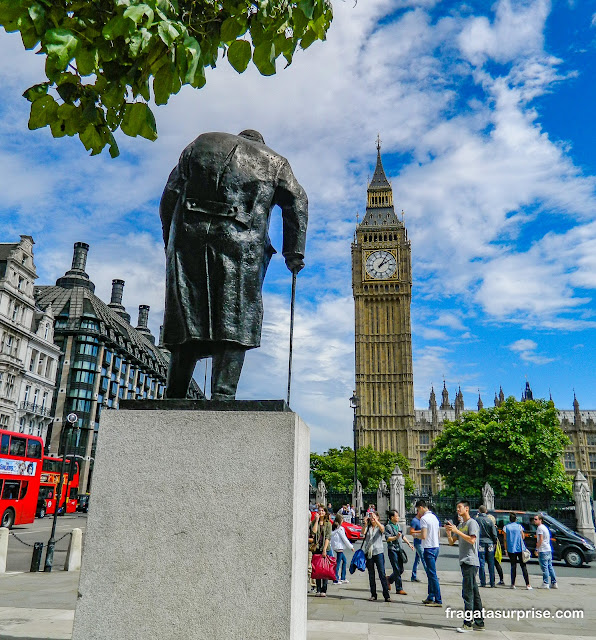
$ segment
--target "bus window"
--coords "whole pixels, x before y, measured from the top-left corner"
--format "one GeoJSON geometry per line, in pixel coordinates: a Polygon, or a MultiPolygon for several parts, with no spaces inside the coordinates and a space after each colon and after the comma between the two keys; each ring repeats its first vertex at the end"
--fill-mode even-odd
{"type": "Polygon", "coordinates": [[[10,436],[6,434],[3,434],[1,440],[0,449],[0,453],[4,454],[8,454],[9,452],[9,444],[10,436]]]}
{"type": "Polygon", "coordinates": [[[76,488],[71,488],[69,492],[69,499],[76,499],[78,496],[78,488],[74,487],[76,488]]]}
{"type": "Polygon", "coordinates": [[[23,481],[21,484],[20,494],[19,495],[19,499],[23,499],[26,496],[29,483],[28,481],[23,481]]]}
{"type": "Polygon", "coordinates": [[[20,483],[13,481],[8,481],[8,480],[4,482],[4,487],[2,493],[2,499],[13,500],[18,498],[20,483]]]}
{"type": "Polygon", "coordinates": [[[26,458],[32,458],[41,459],[42,455],[42,451],[41,444],[39,441],[31,439],[27,441],[27,451],[26,458]]]}
{"type": "Polygon", "coordinates": [[[26,439],[22,438],[14,437],[14,435],[11,439],[10,448],[10,455],[24,457],[26,452],[26,439]]]}

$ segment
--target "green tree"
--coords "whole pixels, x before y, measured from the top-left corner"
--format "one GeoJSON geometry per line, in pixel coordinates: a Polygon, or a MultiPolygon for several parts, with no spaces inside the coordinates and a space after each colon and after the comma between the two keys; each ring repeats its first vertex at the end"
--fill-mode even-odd
{"type": "MultiPolygon", "coordinates": [[[[358,477],[365,491],[376,491],[381,478],[389,485],[391,475],[396,465],[399,465],[404,475],[406,492],[414,492],[414,485],[408,474],[409,468],[409,462],[402,454],[389,451],[379,452],[369,446],[358,449],[357,455],[358,469],[358,477]]],[[[351,491],[353,486],[354,470],[354,450],[348,446],[338,448],[332,448],[322,454],[311,453],[310,459],[311,465],[311,471],[317,482],[322,480],[327,487],[332,487],[341,491],[351,491]]]]}
{"type": "Polygon", "coordinates": [[[125,134],[155,140],[157,136],[155,119],[148,103],[152,96],[157,105],[165,104],[185,83],[199,89],[206,83],[205,67],[215,67],[220,54],[227,56],[229,63],[241,74],[252,61],[262,75],[275,75],[277,58],[283,56],[288,67],[297,48],[307,49],[315,40],[324,40],[332,19],[332,8],[327,0],[0,0],[0,24],[9,32],[19,31],[25,47],[45,56],[45,80],[26,90],[24,95],[31,103],[29,129],[49,126],[54,137],[78,135],[85,148],[97,155],[108,145],[112,158],[119,154],[113,132],[120,128],[125,134]]]}
{"type": "Polygon", "coordinates": [[[446,421],[442,432],[437,438],[426,459],[426,466],[439,472],[449,487],[454,488],[461,494],[479,492],[487,481],[498,496],[524,495],[540,497],[571,495],[572,481],[566,473],[561,458],[565,448],[571,442],[560,427],[553,401],[540,400],[519,402],[510,396],[501,406],[482,410],[477,413],[465,413],[455,422],[446,421]]]}

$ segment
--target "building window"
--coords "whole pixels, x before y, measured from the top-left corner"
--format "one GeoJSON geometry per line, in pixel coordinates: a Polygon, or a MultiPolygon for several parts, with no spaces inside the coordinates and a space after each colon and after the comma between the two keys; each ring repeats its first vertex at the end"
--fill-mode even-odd
{"type": "Polygon", "coordinates": [[[39,394],[39,389],[35,389],[33,397],[33,405],[37,407],[39,394]]]}
{"type": "Polygon", "coordinates": [[[25,429],[26,420],[24,416],[20,418],[19,425],[19,431],[20,433],[24,433],[25,429]]]}
{"type": "Polygon", "coordinates": [[[7,374],[7,377],[5,387],[5,396],[3,396],[7,399],[11,399],[13,395],[14,389],[15,376],[12,374],[7,374]]]}
{"type": "Polygon", "coordinates": [[[0,414],[0,427],[5,428],[8,426],[9,422],[10,416],[5,414],[0,414]]]}
{"type": "Polygon", "coordinates": [[[589,461],[590,469],[595,470],[596,470],[596,453],[589,453],[589,461]]]}
{"type": "Polygon", "coordinates": [[[30,362],[29,365],[29,371],[32,372],[34,371],[36,359],[38,355],[38,351],[34,349],[32,349],[30,362]]]}
{"type": "Polygon", "coordinates": [[[590,446],[596,446],[596,433],[588,433],[587,436],[587,445],[590,446]]]}
{"type": "Polygon", "coordinates": [[[28,403],[29,399],[29,395],[31,390],[31,386],[29,385],[28,384],[25,388],[24,401],[26,403],[28,403]]]}
{"type": "Polygon", "coordinates": [[[420,475],[421,480],[420,489],[422,494],[430,494],[432,489],[432,478],[431,474],[425,474],[420,475]]]}
{"type": "Polygon", "coordinates": [[[576,469],[576,465],[575,454],[572,452],[566,452],[564,455],[564,465],[566,470],[574,470],[576,469]]]}
{"type": "Polygon", "coordinates": [[[420,452],[420,465],[422,468],[426,467],[426,462],[427,452],[420,452]]]}
{"type": "Polygon", "coordinates": [[[423,432],[419,432],[419,444],[423,445],[427,445],[430,444],[430,434],[427,432],[421,431],[423,432]]]}
{"type": "Polygon", "coordinates": [[[43,411],[44,408],[45,409],[48,397],[48,392],[44,392],[43,394],[41,407],[43,411]]]}

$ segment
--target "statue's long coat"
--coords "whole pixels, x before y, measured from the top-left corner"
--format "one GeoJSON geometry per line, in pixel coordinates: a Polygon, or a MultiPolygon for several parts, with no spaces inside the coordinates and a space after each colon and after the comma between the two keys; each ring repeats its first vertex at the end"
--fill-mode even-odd
{"type": "Polygon", "coordinates": [[[283,256],[304,258],[308,206],[306,194],[295,178],[287,160],[263,144],[242,137],[224,133],[207,133],[200,136],[183,151],[177,166],[170,175],[161,200],[160,211],[166,248],[166,301],[163,335],[163,344],[170,347],[192,342],[206,353],[226,345],[250,348],[259,347],[263,314],[262,285],[267,267],[274,251],[268,233],[270,216],[274,205],[280,205],[283,218],[283,256]]]}

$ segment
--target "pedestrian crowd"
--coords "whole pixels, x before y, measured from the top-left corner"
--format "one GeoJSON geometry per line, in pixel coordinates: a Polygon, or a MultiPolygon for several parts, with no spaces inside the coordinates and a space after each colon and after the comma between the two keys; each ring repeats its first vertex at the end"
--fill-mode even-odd
{"type": "MultiPolygon", "coordinates": [[[[404,544],[414,552],[410,581],[419,583],[418,568],[420,564],[426,573],[428,589],[423,605],[442,608],[443,604],[437,569],[440,547],[439,542],[440,522],[424,499],[416,501],[416,516],[412,519],[409,529],[413,542],[408,539],[399,524],[400,514],[395,510],[389,510],[386,524],[382,523],[374,505],[369,505],[364,518],[361,547],[353,556],[350,573],[357,567],[368,572],[371,602],[377,600],[377,579],[385,602],[392,602],[390,591],[393,587],[396,595],[406,596],[402,576],[407,558],[404,544]],[[385,558],[385,545],[392,572],[386,575],[385,558]]],[[[494,516],[482,504],[475,519],[470,513],[470,504],[463,499],[456,506],[458,522],[444,521],[449,545],[459,544],[459,561],[462,578],[462,596],[464,604],[464,623],[456,630],[461,633],[484,630],[483,608],[479,587],[493,588],[505,584],[501,560],[506,553],[510,560],[510,589],[516,589],[517,567],[519,563],[527,590],[532,590],[526,566],[531,556],[524,542],[526,534],[515,513],[509,513],[509,523],[503,528],[503,547],[500,542],[494,516]]],[[[312,519],[309,511],[309,574],[310,587],[320,597],[326,597],[328,579],[311,580],[312,564],[318,561],[317,554],[323,557],[335,556],[335,563],[333,584],[346,584],[346,549],[354,550],[354,546],[348,539],[342,523],[353,523],[355,519],[353,505],[343,505],[334,518],[333,525],[330,520],[331,504],[327,506],[317,505],[312,519]]],[[[536,528],[536,553],[543,575],[542,589],[557,589],[558,585],[553,567],[550,532],[541,513],[534,516],[536,528]]]]}

